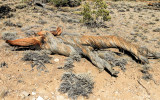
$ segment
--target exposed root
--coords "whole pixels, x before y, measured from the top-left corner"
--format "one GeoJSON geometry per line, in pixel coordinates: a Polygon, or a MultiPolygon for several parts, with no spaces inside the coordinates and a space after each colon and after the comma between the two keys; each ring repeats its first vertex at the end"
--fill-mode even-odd
{"type": "Polygon", "coordinates": [[[137,81],[146,91],[149,96],[150,94],[150,93],[146,87],[138,80],[137,81]]]}
{"type": "Polygon", "coordinates": [[[6,40],[6,43],[10,44],[12,46],[19,46],[24,47],[31,46],[40,45],[41,47],[42,43],[42,39],[43,40],[42,36],[38,36],[40,37],[26,38],[22,39],[10,40],[6,40]]]}

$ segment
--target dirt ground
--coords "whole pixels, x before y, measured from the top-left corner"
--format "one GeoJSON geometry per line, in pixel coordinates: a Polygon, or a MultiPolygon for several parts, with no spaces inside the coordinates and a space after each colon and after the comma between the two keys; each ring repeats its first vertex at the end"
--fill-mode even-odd
{"type": "MultiPolygon", "coordinates": [[[[61,8],[57,9],[51,5],[45,5],[44,7],[40,7],[35,5],[30,6],[26,4],[16,1],[7,0],[3,1],[0,1],[0,5],[7,5],[14,10],[9,13],[14,15],[8,18],[4,18],[0,19],[0,36],[1,37],[4,32],[14,32],[18,34],[21,38],[31,35],[42,30],[55,30],[57,26],[63,27],[63,33],[72,34],[104,35],[115,35],[120,36],[131,42],[148,48],[153,51],[160,52],[160,10],[158,9],[147,8],[146,5],[148,4],[141,2],[107,2],[111,17],[111,21],[105,22],[107,27],[93,28],[87,28],[86,26],[79,22],[82,16],[78,15],[76,12],[80,11],[82,7],[68,8],[70,7],[61,8]]],[[[37,71],[36,67],[32,70],[31,66],[31,62],[27,62],[22,60],[23,55],[25,51],[23,50],[15,51],[5,43],[5,41],[1,38],[0,39],[0,65],[4,62],[9,66],[1,65],[0,72],[0,98],[3,100],[69,100],[67,94],[63,94],[57,91],[61,82],[61,78],[64,72],[67,72],[62,69],[58,69],[59,66],[63,66],[66,58],[68,58],[64,56],[55,54],[56,55],[48,55],[53,58],[51,60],[51,64],[45,64],[49,72],[37,71]]],[[[118,66],[114,69],[120,71],[117,77],[113,77],[105,71],[99,73],[99,70],[90,62],[86,59],[82,58],[80,62],[74,62],[75,67],[73,68],[73,72],[78,74],[81,73],[89,73],[92,77],[94,82],[94,88],[88,99],[81,96],[77,100],[141,100],[160,100],[160,59],[149,59],[149,64],[150,68],[148,72],[152,75],[152,80],[145,80],[142,78],[143,74],[141,71],[143,69],[143,65],[138,63],[124,53],[124,58],[127,59],[126,72],[121,71],[118,66]]]]}

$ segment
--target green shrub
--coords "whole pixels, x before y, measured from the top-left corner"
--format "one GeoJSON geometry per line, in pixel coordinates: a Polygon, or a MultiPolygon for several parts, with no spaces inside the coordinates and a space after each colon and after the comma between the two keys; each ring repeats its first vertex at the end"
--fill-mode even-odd
{"type": "Polygon", "coordinates": [[[109,15],[109,11],[107,10],[107,6],[105,2],[102,0],[94,0],[94,6],[92,7],[87,3],[85,3],[83,7],[83,12],[82,10],[81,14],[83,17],[82,22],[88,25],[89,25],[93,26],[92,25],[104,23],[106,21],[110,20],[111,18],[109,15]]]}
{"type": "Polygon", "coordinates": [[[82,22],[86,23],[84,24],[94,23],[93,10],[92,12],[91,8],[88,3],[85,3],[83,7],[83,11],[81,13],[83,16],[82,22]]]}

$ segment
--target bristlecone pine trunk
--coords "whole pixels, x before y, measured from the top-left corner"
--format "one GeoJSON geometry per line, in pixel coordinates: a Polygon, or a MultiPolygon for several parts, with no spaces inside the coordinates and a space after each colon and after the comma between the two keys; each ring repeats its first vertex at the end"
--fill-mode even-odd
{"type": "Polygon", "coordinates": [[[96,49],[97,50],[108,48],[115,48],[122,49],[131,53],[135,58],[139,60],[143,63],[149,63],[148,58],[152,57],[153,58],[160,58],[160,55],[156,53],[154,53],[150,51],[146,48],[142,48],[137,45],[133,44],[132,44],[129,42],[120,37],[110,35],[108,36],[95,36],[83,35],[79,36],[73,35],[61,35],[62,32],[60,28],[58,27],[56,31],[50,31],[52,32],[46,31],[42,31],[36,34],[40,35],[37,37],[20,39],[12,40],[7,40],[6,42],[12,46],[22,46],[22,47],[34,45],[39,45],[42,49],[46,49],[54,53],[60,54],[66,56],[70,56],[76,54],[84,56],[82,57],[87,57],[92,63],[102,71],[106,68],[110,73],[111,75],[116,76],[117,76],[118,72],[113,70],[112,67],[109,62],[108,62],[104,59],[103,58],[104,55],[99,56],[99,53],[94,50],[96,49]]]}

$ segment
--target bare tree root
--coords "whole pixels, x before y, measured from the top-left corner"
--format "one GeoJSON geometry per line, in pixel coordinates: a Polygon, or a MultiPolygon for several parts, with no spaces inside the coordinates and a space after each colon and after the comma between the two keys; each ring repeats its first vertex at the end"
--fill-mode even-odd
{"type": "Polygon", "coordinates": [[[43,40],[42,36],[38,36],[40,37],[26,38],[22,39],[10,40],[6,40],[6,43],[10,44],[12,46],[22,46],[23,47],[35,45],[40,45],[41,47],[42,43],[42,38],[43,40]]]}
{"type": "Polygon", "coordinates": [[[73,54],[77,53],[86,57],[97,67],[101,70],[99,71],[103,71],[105,68],[112,74],[110,75],[117,76],[118,72],[113,70],[111,66],[108,62],[103,59],[99,57],[97,53],[92,51],[88,48],[84,46],[80,45],[77,43],[70,43],[70,46],[69,43],[67,44],[60,39],[55,37],[52,35],[48,33],[47,33],[45,37],[46,37],[45,40],[45,41],[47,45],[46,45],[47,47],[45,48],[49,48],[51,52],[66,55],[64,56],[69,56],[73,54]]]}
{"type": "Polygon", "coordinates": [[[126,70],[125,66],[127,63],[127,61],[125,59],[121,58],[116,58],[114,53],[110,51],[104,51],[106,52],[102,51],[97,51],[98,54],[100,58],[104,59],[105,60],[110,63],[112,67],[116,66],[120,66],[121,68],[121,70],[125,71],[126,70]]]}
{"type": "Polygon", "coordinates": [[[144,52],[145,49],[140,50],[142,49],[138,46],[134,44],[132,44],[129,42],[120,37],[114,36],[85,36],[87,35],[81,36],[71,36],[67,35],[63,37],[60,37],[64,42],[69,43],[75,44],[75,41],[79,44],[86,46],[90,46],[94,48],[94,49],[98,49],[113,48],[119,48],[125,50],[129,52],[134,56],[140,60],[144,63],[149,63],[148,59],[146,59],[148,58],[144,56],[147,55],[148,52],[144,52]]]}
{"type": "Polygon", "coordinates": [[[146,87],[139,81],[141,80],[137,80],[138,83],[145,89],[147,94],[150,95],[150,93],[146,87]]]}

